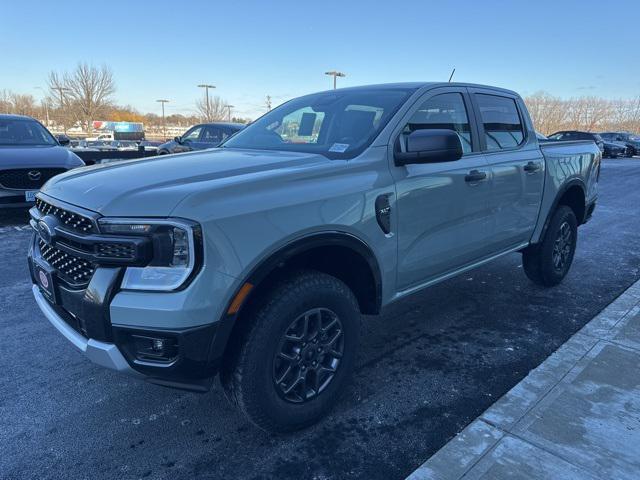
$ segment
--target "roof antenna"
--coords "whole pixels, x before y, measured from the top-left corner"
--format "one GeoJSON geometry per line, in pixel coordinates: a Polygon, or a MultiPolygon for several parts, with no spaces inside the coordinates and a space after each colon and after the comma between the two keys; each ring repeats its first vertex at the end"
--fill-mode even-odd
{"type": "Polygon", "coordinates": [[[449,78],[448,83],[451,83],[451,81],[455,72],[455,67],[454,67],[451,73],[449,78]]]}

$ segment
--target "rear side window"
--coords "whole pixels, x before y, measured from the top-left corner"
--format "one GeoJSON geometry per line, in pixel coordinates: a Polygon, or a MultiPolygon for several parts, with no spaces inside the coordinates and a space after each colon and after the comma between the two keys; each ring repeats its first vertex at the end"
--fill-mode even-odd
{"type": "Polygon", "coordinates": [[[206,127],[203,133],[201,141],[209,143],[219,143],[223,141],[227,136],[223,129],[218,127],[208,126],[210,127],[206,127]]]}
{"type": "Polygon", "coordinates": [[[425,101],[413,115],[405,127],[402,136],[402,140],[405,141],[405,137],[413,131],[423,129],[447,129],[455,131],[460,138],[464,153],[468,153],[472,151],[471,131],[466,109],[462,95],[459,93],[443,93],[435,96],[425,101]]]}
{"type": "Polygon", "coordinates": [[[484,94],[475,94],[484,128],[486,144],[486,150],[493,151],[517,147],[524,142],[524,130],[520,116],[514,99],[506,97],[484,94]]]}

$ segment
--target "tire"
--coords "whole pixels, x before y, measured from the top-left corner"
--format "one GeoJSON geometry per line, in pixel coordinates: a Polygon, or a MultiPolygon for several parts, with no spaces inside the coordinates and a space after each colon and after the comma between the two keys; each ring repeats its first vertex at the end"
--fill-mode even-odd
{"type": "Polygon", "coordinates": [[[301,429],[316,422],[333,406],[350,379],[354,368],[359,340],[360,318],[358,304],[351,290],[341,281],[327,274],[304,270],[296,273],[275,285],[248,313],[238,320],[247,324],[235,337],[221,371],[221,381],[227,396],[253,424],[268,432],[286,432],[301,429]],[[318,325],[328,330],[323,336],[318,325]]]}
{"type": "Polygon", "coordinates": [[[539,285],[546,287],[558,285],[564,278],[570,269],[575,252],[577,241],[577,220],[572,208],[561,204],[553,214],[552,218],[541,242],[530,246],[523,251],[523,269],[530,280],[539,285]]]}

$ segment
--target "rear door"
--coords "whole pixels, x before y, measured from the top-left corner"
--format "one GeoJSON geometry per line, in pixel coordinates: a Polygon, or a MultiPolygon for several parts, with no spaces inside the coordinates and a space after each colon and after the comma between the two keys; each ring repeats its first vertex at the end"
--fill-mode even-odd
{"type": "Polygon", "coordinates": [[[478,260],[487,254],[487,245],[490,186],[487,163],[480,150],[468,94],[465,88],[445,87],[428,91],[407,114],[392,137],[391,149],[404,149],[406,144],[406,136],[418,129],[450,129],[456,131],[461,140],[464,156],[458,161],[397,166],[391,161],[392,174],[396,182],[398,221],[398,290],[405,290],[418,286],[478,260]]]}
{"type": "Polygon", "coordinates": [[[529,242],[536,224],[542,198],[545,163],[526,110],[520,98],[505,92],[486,89],[474,88],[470,90],[480,136],[480,144],[488,163],[491,173],[490,219],[491,223],[490,248],[496,254],[529,242]]]}

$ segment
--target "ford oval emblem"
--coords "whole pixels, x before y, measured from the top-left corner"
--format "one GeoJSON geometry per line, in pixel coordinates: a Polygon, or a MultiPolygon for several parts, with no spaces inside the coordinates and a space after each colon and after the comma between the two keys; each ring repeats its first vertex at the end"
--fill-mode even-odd
{"type": "Polygon", "coordinates": [[[43,220],[38,221],[38,228],[40,236],[44,242],[45,241],[48,245],[49,243],[50,245],[53,234],[53,233],[51,229],[47,223],[43,220]]]}
{"type": "Polygon", "coordinates": [[[46,289],[48,289],[49,285],[49,283],[47,277],[43,271],[39,271],[39,279],[42,286],[46,289]]]}

